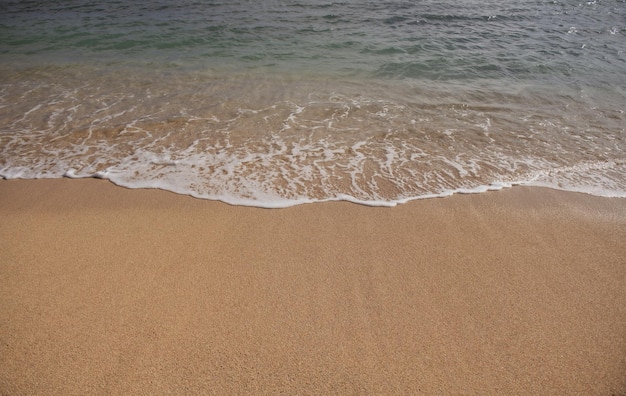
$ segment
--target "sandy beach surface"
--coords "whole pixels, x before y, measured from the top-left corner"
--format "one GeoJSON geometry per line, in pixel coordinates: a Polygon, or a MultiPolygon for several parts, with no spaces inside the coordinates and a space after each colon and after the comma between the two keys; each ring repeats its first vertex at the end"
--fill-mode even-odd
{"type": "Polygon", "coordinates": [[[156,190],[127,190],[102,180],[60,180],[0,181],[0,395],[173,394],[543,394],[626,395],[626,199],[601,198],[540,188],[520,187],[495,192],[416,201],[392,208],[374,208],[344,202],[304,205],[278,210],[237,207],[156,190]]]}

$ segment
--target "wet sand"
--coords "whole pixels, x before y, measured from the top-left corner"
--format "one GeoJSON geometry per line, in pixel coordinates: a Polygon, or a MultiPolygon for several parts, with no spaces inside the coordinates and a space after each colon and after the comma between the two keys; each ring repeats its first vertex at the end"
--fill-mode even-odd
{"type": "Polygon", "coordinates": [[[87,394],[577,394],[595,395],[626,394],[626,199],[612,199],[540,188],[518,187],[501,191],[411,202],[394,208],[373,208],[344,202],[306,205],[277,210],[236,207],[155,190],[127,190],[101,180],[57,180],[0,181],[0,394],[82,395],[87,394]]]}

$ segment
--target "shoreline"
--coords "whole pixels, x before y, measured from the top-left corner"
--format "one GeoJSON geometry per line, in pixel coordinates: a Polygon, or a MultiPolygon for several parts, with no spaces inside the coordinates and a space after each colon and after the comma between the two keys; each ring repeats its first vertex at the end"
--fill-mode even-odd
{"type": "Polygon", "coordinates": [[[96,179],[46,179],[38,180],[0,180],[0,300],[0,393],[5,394],[251,393],[480,394],[626,394],[626,246],[626,199],[599,197],[538,187],[515,186],[504,190],[411,201],[391,208],[365,206],[347,202],[314,203],[273,210],[229,205],[158,190],[131,190],[96,179]]]}

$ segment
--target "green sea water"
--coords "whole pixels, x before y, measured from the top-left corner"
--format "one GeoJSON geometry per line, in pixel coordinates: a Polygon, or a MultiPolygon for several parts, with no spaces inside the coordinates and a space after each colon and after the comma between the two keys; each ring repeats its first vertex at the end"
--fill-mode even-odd
{"type": "Polygon", "coordinates": [[[0,0],[0,175],[7,178],[72,177],[102,177],[122,185],[139,188],[162,188],[199,197],[247,205],[279,207],[308,202],[343,199],[375,205],[390,205],[412,199],[500,188],[514,184],[532,184],[609,196],[626,196],[626,77],[626,3],[622,1],[336,1],[107,1],[76,0],[64,2],[0,0]]]}

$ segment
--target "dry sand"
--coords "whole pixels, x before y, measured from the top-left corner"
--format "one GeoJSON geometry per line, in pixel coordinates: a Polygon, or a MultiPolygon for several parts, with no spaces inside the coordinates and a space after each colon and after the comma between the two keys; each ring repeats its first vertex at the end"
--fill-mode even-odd
{"type": "Polygon", "coordinates": [[[392,208],[373,208],[347,203],[313,204],[278,210],[236,207],[155,190],[127,190],[100,180],[0,181],[0,394],[84,395],[89,394],[562,394],[626,394],[626,199],[611,199],[539,188],[518,187],[503,191],[418,201],[392,208]]]}

